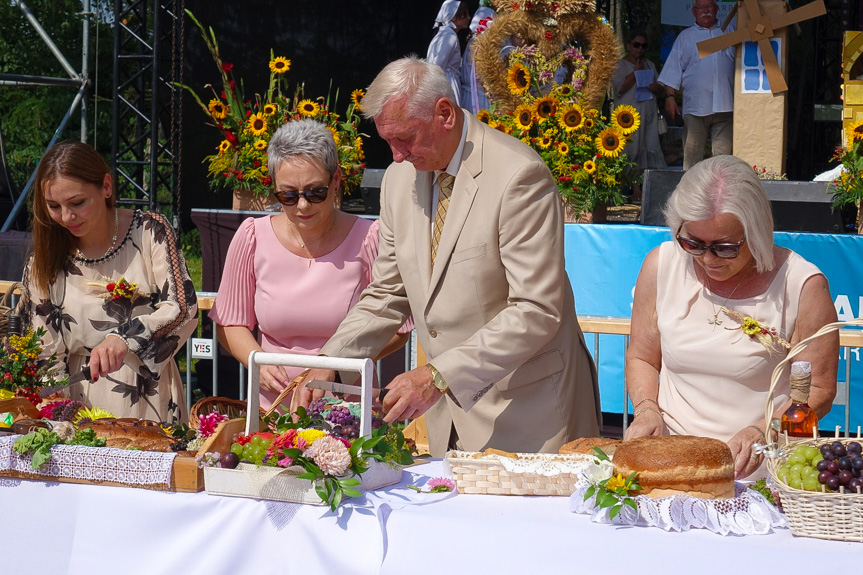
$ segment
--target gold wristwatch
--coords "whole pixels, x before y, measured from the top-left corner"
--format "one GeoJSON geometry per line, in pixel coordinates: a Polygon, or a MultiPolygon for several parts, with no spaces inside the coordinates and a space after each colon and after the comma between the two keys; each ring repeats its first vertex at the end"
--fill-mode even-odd
{"type": "Polygon", "coordinates": [[[440,373],[431,363],[426,363],[433,377],[433,384],[442,394],[446,394],[448,390],[448,386],[446,382],[440,373]]]}

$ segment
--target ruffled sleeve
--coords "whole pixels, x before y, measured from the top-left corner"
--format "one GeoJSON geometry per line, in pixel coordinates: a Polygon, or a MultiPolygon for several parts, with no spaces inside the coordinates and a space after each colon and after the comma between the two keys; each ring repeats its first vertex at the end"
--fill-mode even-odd
{"type": "Polygon", "coordinates": [[[209,319],[222,326],[243,326],[251,330],[258,324],[254,309],[254,302],[256,281],[254,263],[254,256],[256,248],[255,223],[254,218],[248,218],[242,222],[234,236],[229,247],[221,281],[213,307],[209,313],[209,319]]]}
{"type": "MultiPolygon", "coordinates": [[[[379,220],[375,219],[368,231],[361,248],[361,257],[366,265],[365,271],[366,275],[365,281],[368,285],[372,280],[372,270],[374,262],[377,256],[379,244],[379,228],[380,230],[379,220]]],[[[411,316],[398,331],[399,334],[410,333],[414,328],[414,323],[411,316]]]]}

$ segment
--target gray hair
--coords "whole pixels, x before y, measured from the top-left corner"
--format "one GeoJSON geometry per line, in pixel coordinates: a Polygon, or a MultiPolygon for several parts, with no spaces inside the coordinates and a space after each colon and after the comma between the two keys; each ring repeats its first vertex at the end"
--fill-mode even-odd
{"type": "Polygon", "coordinates": [[[313,119],[301,119],[288,122],[277,129],[270,141],[267,149],[269,174],[274,176],[282,162],[291,158],[303,158],[317,161],[326,169],[329,174],[334,174],[339,166],[339,158],[333,135],[329,129],[323,123],[313,119]]]}
{"type": "Polygon", "coordinates": [[[687,171],[670,197],[663,211],[668,226],[674,234],[684,222],[709,220],[721,214],[731,214],[739,220],[743,227],[747,245],[755,260],[758,272],[770,271],[774,268],[773,249],[773,219],[770,202],[752,167],[741,159],[730,155],[721,155],[701,161],[687,171]]]}
{"type": "Polygon", "coordinates": [[[363,115],[369,119],[373,119],[381,114],[384,108],[389,102],[406,98],[406,111],[408,116],[426,118],[439,99],[446,98],[452,102],[456,102],[453,90],[442,69],[438,66],[416,56],[411,55],[390,63],[379,73],[367,89],[362,101],[363,115]]]}

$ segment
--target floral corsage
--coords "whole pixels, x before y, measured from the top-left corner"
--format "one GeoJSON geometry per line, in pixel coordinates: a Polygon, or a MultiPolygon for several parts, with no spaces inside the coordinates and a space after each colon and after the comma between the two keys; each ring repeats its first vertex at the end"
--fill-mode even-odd
{"type": "Polygon", "coordinates": [[[88,286],[99,288],[103,290],[99,297],[106,299],[117,300],[123,298],[131,300],[137,295],[148,296],[138,289],[138,284],[127,281],[124,277],[114,280],[103,276],[103,281],[99,282],[87,282],[88,286]]]}
{"type": "Polygon", "coordinates": [[[762,324],[752,317],[743,315],[738,312],[722,307],[722,311],[729,317],[741,325],[736,328],[725,328],[733,330],[740,329],[752,339],[756,340],[763,345],[770,355],[780,354],[784,350],[790,349],[791,346],[789,342],[780,336],[775,328],[762,324]]]}
{"type": "Polygon", "coordinates": [[[596,458],[593,463],[582,471],[582,477],[591,485],[584,493],[584,501],[595,495],[596,506],[601,509],[610,507],[609,518],[612,519],[619,514],[624,505],[637,510],[637,505],[631,494],[641,490],[641,486],[637,483],[637,472],[633,472],[626,479],[619,473],[613,474],[613,465],[606,454],[600,448],[594,447],[596,458]]]}

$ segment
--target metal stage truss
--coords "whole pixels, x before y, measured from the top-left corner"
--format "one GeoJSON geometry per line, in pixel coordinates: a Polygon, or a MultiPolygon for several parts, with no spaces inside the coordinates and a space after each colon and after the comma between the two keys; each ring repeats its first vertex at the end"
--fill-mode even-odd
{"type": "Polygon", "coordinates": [[[183,82],[182,56],[185,25],[184,0],[116,0],[114,18],[114,106],[112,155],[117,175],[119,202],[165,213],[172,221],[174,228],[178,227],[181,194],[180,173],[181,166],[182,110],[180,92],[171,82],[183,82]]]}

